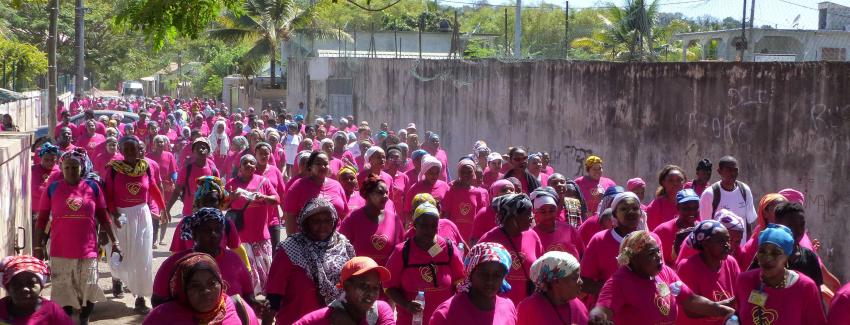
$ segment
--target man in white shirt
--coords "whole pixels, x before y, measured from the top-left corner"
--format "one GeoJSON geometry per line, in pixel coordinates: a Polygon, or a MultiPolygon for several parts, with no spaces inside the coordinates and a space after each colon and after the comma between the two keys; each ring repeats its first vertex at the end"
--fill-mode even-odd
{"type": "Polygon", "coordinates": [[[743,238],[747,238],[757,220],[757,215],[751,190],[746,184],[737,180],[739,171],[737,160],[731,156],[726,156],[720,159],[717,170],[721,180],[706,188],[701,196],[700,203],[700,220],[712,220],[715,212],[722,209],[726,209],[738,215],[747,226],[743,238]],[[720,194],[719,199],[715,199],[715,191],[719,190],[720,194]]]}

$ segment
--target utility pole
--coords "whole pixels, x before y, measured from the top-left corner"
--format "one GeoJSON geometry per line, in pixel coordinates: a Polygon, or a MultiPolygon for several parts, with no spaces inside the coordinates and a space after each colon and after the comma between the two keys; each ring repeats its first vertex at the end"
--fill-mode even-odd
{"type": "Polygon", "coordinates": [[[509,49],[508,34],[508,10],[506,7],[504,10],[504,29],[503,27],[504,33],[504,50],[506,54],[509,49]]]}
{"type": "Polygon", "coordinates": [[[755,4],[755,0],[751,0],[750,21],[750,25],[751,31],[753,27],[754,29],[754,20],[755,4]]]}
{"type": "Polygon", "coordinates": [[[565,0],[565,36],[564,40],[565,44],[565,58],[569,58],[569,39],[568,35],[569,31],[569,1],[565,0]]]}
{"type": "Polygon", "coordinates": [[[747,41],[745,33],[746,25],[747,4],[747,0],[743,0],[742,18],[741,25],[741,32],[740,41],[738,45],[739,57],[739,62],[744,62],[744,56],[747,46],[747,41]]]}
{"type": "Polygon", "coordinates": [[[522,26],[521,18],[521,14],[522,0],[517,0],[516,5],[515,12],[515,16],[514,33],[515,31],[514,40],[514,56],[518,59],[522,57],[521,50],[521,24],[522,26]]]}
{"type": "Polygon", "coordinates": [[[47,46],[48,50],[48,79],[47,83],[48,87],[48,133],[51,138],[55,138],[54,130],[57,123],[56,109],[58,100],[57,95],[57,61],[56,56],[58,28],[59,0],[51,0],[50,4],[48,8],[50,12],[48,42],[47,46]]]}
{"type": "Polygon", "coordinates": [[[177,98],[181,98],[182,78],[182,50],[178,51],[177,63],[178,81],[176,91],[177,89],[177,98]]]}
{"type": "Polygon", "coordinates": [[[83,93],[85,85],[85,39],[84,35],[85,29],[84,21],[85,9],[83,4],[84,0],[76,0],[75,19],[75,93],[83,93]]]}

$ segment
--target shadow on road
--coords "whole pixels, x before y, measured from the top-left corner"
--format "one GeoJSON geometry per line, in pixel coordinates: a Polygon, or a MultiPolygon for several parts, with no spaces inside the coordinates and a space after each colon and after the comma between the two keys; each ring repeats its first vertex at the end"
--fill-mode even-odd
{"type": "Polygon", "coordinates": [[[141,323],[144,318],[143,316],[137,314],[133,309],[128,307],[124,302],[113,300],[114,299],[109,297],[107,301],[99,302],[96,305],[91,317],[91,321],[120,319],[138,324],[141,323]]]}

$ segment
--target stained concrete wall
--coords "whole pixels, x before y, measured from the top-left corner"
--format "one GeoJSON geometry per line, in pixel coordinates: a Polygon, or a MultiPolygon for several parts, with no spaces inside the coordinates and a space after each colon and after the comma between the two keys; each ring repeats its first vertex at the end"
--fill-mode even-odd
{"type": "MultiPolygon", "coordinates": [[[[850,275],[850,225],[846,216],[850,206],[850,105],[850,63],[709,63],[667,64],[546,61],[515,63],[492,61],[422,61],[399,59],[326,59],[329,78],[352,77],[354,86],[354,110],[357,120],[388,121],[397,129],[414,120],[421,130],[438,131],[452,162],[472,150],[472,143],[480,138],[501,153],[507,146],[524,145],[551,152],[555,169],[569,176],[581,175],[583,158],[592,153],[604,157],[606,174],[622,185],[630,177],[642,177],[651,184],[657,183],[657,172],[666,164],[678,164],[690,172],[704,156],[715,161],[729,153],[740,160],[740,179],[750,184],[755,197],[790,186],[804,191],[810,232],[824,244],[820,254],[845,281],[850,275]]],[[[322,84],[321,80],[308,81],[306,61],[289,61],[289,108],[301,100],[311,104],[311,115],[325,113],[325,93],[308,87],[322,84]]]]}

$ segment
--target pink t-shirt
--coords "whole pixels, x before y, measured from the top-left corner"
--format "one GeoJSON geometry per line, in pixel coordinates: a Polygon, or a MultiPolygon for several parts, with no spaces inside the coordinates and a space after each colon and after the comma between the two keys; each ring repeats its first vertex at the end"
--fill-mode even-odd
{"type": "Polygon", "coordinates": [[[654,228],[653,233],[661,240],[660,245],[662,249],[666,253],[663,257],[664,263],[671,267],[675,267],[676,263],[676,260],[673,255],[673,246],[677,232],[685,228],[680,228],[677,224],[678,216],[676,218],[666,221],[654,228]]]}
{"type": "MultiPolygon", "coordinates": [[[[252,281],[247,268],[240,257],[235,253],[226,249],[222,249],[220,254],[215,257],[216,263],[220,269],[222,278],[226,284],[227,288],[226,295],[232,295],[239,294],[246,297],[254,294],[252,281]]],[[[192,250],[186,250],[174,254],[168,257],[160,266],[154,278],[153,285],[153,295],[166,299],[170,298],[169,283],[177,262],[183,257],[194,251],[192,250]]]]}
{"type": "Polygon", "coordinates": [[[388,184],[389,196],[390,199],[393,203],[394,207],[399,208],[404,206],[404,200],[406,191],[409,187],[410,182],[406,174],[399,171],[393,175],[389,174],[392,179],[392,183],[388,184]]]}
{"type": "MultiPolygon", "coordinates": [[[[695,255],[682,261],[678,266],[677,273],[683,283],[689,287],[693,293],[704,297],[713,301],[721,301],[734,297],[734,285],[740,272],[736,260],[731,256],[727,256],[726,260],[722,261],[719,271],[711,270],[703,261],[699,255],[695,255]]],[[[724,325],[726,319],[723,317],[713,317],[694,319],[688,317],[684,310],[680,310],[677,324],[684,325],[724,325]]]]}
{"type": "Polygon", "coordinates": [[[647,221],[648,229],[654,229],[663,223],[676,218],[679,214],[678,208],[676,202],[671,202],[665,197],[657,197],[646,207],[647,221]]]}
{"type": "Polygon", "coordinates": [[[102,152],[97,154],[92,161],[94,170],[97,174],[106,177],[107,165],[110,161],[115,160],[124,160],[123,155],[117,152],[111,154],[107,152],[102,152]]]}
{"type": "Polygon", "coordinates": [[[737,313],[740,319],[740,324],[745,325],[764,324],[764,322],[755,323],[754,316],[760,313],[754,309],[761,309],[762,317],[772,320],[771,325],[797,325],[801,324],[810,325],[819,325],[826,324],[826,317],[823,311],[820,292],[813,280],[801,273],[797,272],[799,277],[796,282],[787,288],[781,289],[766,287],[762,289],[767,298],[764,308],[759,308],[748,300],[753,291],[758,290],[761,283],[760,268],[740,273],[735,285],[734,293],[737,298],[737,313]]]}
{"type": "MultiPolygon", "coordinates": [[[[452,221],[445,219],[438,219],[437,234],[438,235],[444,238],[452,240],[457,246],[463,243],[464,247],[469,247],[462,237],[456,225],[452,221]]],[[[405,239],[414,237],[416,233],[415,227],[411,226],[407,231],[404,236],[405,239]]]]}
{"type": "Polygon", "coordinates": [[[337,177],[339,170],[343,168],[345,164],[342,160],[338,158],[332,157],[328,163],[328,167],[330,171],[328,177],[335,179],[337,179],[337,177]]]}
{"type": "MultiPolygon", "coordinates": [[[[588,243],[583,257],[581,261],[580,276],[597,281],[606,281],[618,270],[619,266],[617,262],[616,257],[619,253],[620,244],[623,238],[618,235],[615,239],[615,229],[611,229],[597,232],[588,243]]],[[[594,297],[590,296],[587,301],[587,306],[592,307],[595,301],[594,297]]],[[[656,241],[660,243],[660,239],[655,234],[651,234],[656,241]]],[[[663,247],[660,252],[663,254],[663,247]]]]}
{"type": "Polygon", "coordinates": [[[0,300],[0,320],[3,324],[18,325],[38,325],[42,324],[59,325],[73,325],[74,323],[68,315],[64,311],[61,306],[50,300],[42,298],[40,306],[36,309],[34,313],[26,317],[16,316],[15,320],[10,320],[9,309],[11,301],[11,296],[6,296],[0,300]]]}
{"type": "Polygon", "coordinates": [[[311,312],[319,309],[325,306],[325,302],[319,300],[319,293],[314,281],[310,279],[304,269],[294,264],[284,249],[279,249],[275,254],[272,264],[269,270],[268,279],[265,290],[266,295],[275,294],[281,296],[281,301],[280,308],[275,316],[276,324],[291,324],[305,315],[311,312]]]}
{"type": "MultiPolygon", "coordinates": [[[[332,317],[333,311],[328,307],[324,307],[324,308],[314,311],[306,315],[297,321],[294,325],[332,325],[332,317]]],[[[376,301],[378,312],[378,318],[375,325],[396,325],[392,308],[385,302],[380,300],[379,300],[376,301]]],[[[357,325],[369,325],[364,317],[357,325]]]]}
{"type": "Polygon", "coordinates": [[[58,163],[53,165],[53,169],[49,170],[44,169],[40,164],[33,164],[31,168],[31,211],[37,211],[40,203],[40,198],[47,188],[49,176],[53,173],[61,173],[58,163]]]}
{"type": "Polygon", "coordinates": [[[89,136],[86,134],[81,137],[76,143],[77,146],[85,148],[89,152],[95,150],[100,144],[105,142],[105,137],[99,133],[95,133],[93,136],[89,136]]]}
{"type": "Polygon", "coordinates": [[[497,227],[482,236],[479,242],[492,242],[501,244],[510,252],[512,260],[511,270],[505,278],[513,289],[503,295],[517,304],[526,298],[531,293],[526,291],[526,284],[529,279],[531,265],[539,256],[543,255],[543,249],[541,241],[536,232],[529,230],[523,232],[519,235],[509,239],[506,234],[501,228],[497,227]]]}
{"type": "Polygon", "coordinates": [[[542,230],[538,225],[532,229],[536,232],[540,239],[544,252],[557,251],[565,252],[569,253],[580,260],[584,254],[585,246],[579,235],[578,231],[568,223],[557,221],[556,222],[555,232],[549,232],[542,230]]]}
{"type": "Polygon", "coordinates": [[[471,237],[476,213],[481,209],[487,207],[489,203],[488,193],[481,188],[471,187],[451,186],[441,203],[441,217],[453,221],[457,226],[467,243],[471,237]]]}
{"type": "MultiPolygon", "coordinates": [[[[393,177],[383,171],[380,171],[379,177],[388,187],[392,184],[393,178],[393,177]]],[[[360,187],[363,183],[370,174],[372,174],[370,171],[366,170],[367,171],[362,171],[358,174],[356,178],[360,187]]]]}
{"type": "Polygon", "coordinates": [[[597,304],[611,309],[614,315],[613,319],[615,324],[630,324],[637,320],[641,320],[641,324],[675,324],[678,313],[677,301],[685,300],[695,294],[683,283],[672,269],[664,265],[659,274],[652,279],[640,277],[626,267],[620,267],[605,284],[600,292],[597,304]],[[676,286],[681,290],[676,292],[676,286]]]}
{"type": "MultiPolygon", "coordinates": [[[[453,252],[450,258],[448,242],[438,235],[435,239],[436,243],[441,249],[434,257],[410,240],[409,245],[407,268],[405,268],[402,252],[405,242],[399,243],[394,249],[386,266],[392,275],[391,280],[385,284],[385,288],[396,288],[402,290],[406,300],[413,300],[419,291],[423,291],[425,295],[425,308],[423,312],[423,324],[427,324],[435,308],[453,295],[455,285],[464,278],[462,255],[455,243],[453,243],[453,252]],[[436,265],[436,277],[429,266],[426,265],[432,262],[436,265]]],[[[410,324],[413,316],[404,308],[398,308],[398,324],[410,324]]]]}
{"type": "Polygon", "coordinates": [[[410,169],[404,172],[404,173],[408,178],[409,181],[405,190],[406,194],[407,190],[419,181],[419,171],[415,170],[415,165],[414,167],[412,163],[410,165],[410,169]]]}
{"type": "Polygon", "coordinates": [[[156,185],[156,178],[154,174],[154,166],[149,166],[150,169],[141,176],[134,177],[122,174],[113,170],[112,168],[107,166],[106,173],[103,178],[105,185],[104,185],[107,203],[110,211],[115,211],[114,208],[126,208],[148,203],[152,201],[151,187],[156,185]]]}
{"type": "Polygon", "coordinates": [[[46,213],[52,214],[51,225],[50,256],[73,259],[96,258],[98,250],[97,239],[97,228],[96,211],[103,210],[101,222],[109,224],[110,220],[105,212],[107,206],[102,190],[97,183],[91,180],[83,180],[73,186],[62,179],[48,185],[48,193],[45,193],[40,201],[39,210],[45,217],[39,217],[37,221],[37,229],[44,229],[48,221],[46,213]]]}
{"type": "Polygon", "coordinates": [[[356,210],[348,217],[341,222],[339,227],[338,232],[344,235],[350,241],[358,256],[366,256],[371,258],[377,262],[380,266],[385,266],[390,255],[396,245],[402,241],[403,229],[403,225],[401,221],[393,211],[383,210],[384,218],[380,223],[376,223],[369,219],[366,214],[366,207],[356,210]]]}
{"type": "MultiPolygon", "coordinates": [[[[260,242],[270,238],[268,227],[270,216],[270,206],[276,208],[278,205],[272,205],[261,199],[250,201],[241,196],[238,196],[230,202],[230,209],[243,210],[243,218],[244,222],[243,227],[239,232],[239,237],[243,242],[250,243],[260,242]]],[[[264,195],[271,196],[279,196],[266,177],[254,174],[249,182],[244,182],[238,177],[230,180],[225,188],[229,193],[234,193],[240,188],[252,193],[257,192],[264,195]]]]}
{"type": "Polygon", "coordinates": [[[457,293],[447,300],[438,306],[432,315],[429,324],[432,325],[469,324],[514,325],[517,321],[517,312],[514,303],[509,299],[497,296],[494,310],[488,311],[482,311],[473,305],[467,293],[457,293]]]}
{"type": "Polygon", "coordinates": [[[694,189],[694,190],[698,196],[701,196],[702,194],[708,186],[708,183],[707,183],[700,185],[694,186],[694,181],[692,180],[687,182],[684,186],[685,189],[694,189]]]}
{"type": "Polygon", "coordinates": [[[402,210],[406,212],[406,215],[412,215],[412,200],[417,194],[424,193],[428,193],[432,195],[437,202],[439,206],[445,197],[446,193],[450,190],[449,186],[445,181],[438,180],[432,185],[424,181],[417,182],[408,189],[405,196],[405,204],[402,210]]]}
{"type": "Polygon", "coordinates": [[[843,286],[836,292],[829,309],[829,312],[827,324],[832,325],[845,325],[850,324],[850,283],[843,286]]]}
{"type": "MultiPolygon", "coordinates": [[[[345,192],[339,182],[330,178],[326,178],[323,184],[318,184],[310,178],[301,178],[294,182],[287,190],[287,194],[284,199],[283,212],[297,216],[305,205],[309,200],[316,197],[321,194],[328,197],[336,210],[338,216],[342,217],[349,213],[345,192]]],[[[297,224],[295,228],[300,228],[297,224]]]]}
{"type": "MultiPolygon", "coordinates": [[[[173,183],[177,176],[178,170],[177,164],[174,155],[170,152],[164,150],[160,153],[156,154],[149,152],[146,157],[157,162],[159,167],[159,173],[161,176],[163,181],[169,183],[173,183]]],[[[165,197],[166,200],[170,198],[165,197]]]]}
{"type": "Polygon", "coordinates": [[[347,204],[348,209],[349,213],[348,215],[340,216],[343,220],[349,216],[352,212],[357,210],[365,206],[366,202],[364,198],[360,195],[359,191],[355,191],[349,196],[347,204]]]}
{"type": "Polygon", "coordinates": [[[591,238],[597,233],[603,230],[601,225],[599,221],[599,216],[595,214],[589,218],[582,223],[579,227],[578,231],[580,236],[582,240],[585,244],[589,244],[591,238]]]}
{"type": "MultiPolygon", "coordinates": [[[[189,308],[184,306],[178,302],[174,301],[160,305],[155,308],[147,315],[142,323],[144,325],[177,324],[181,325],[198,324],[198,322],[194,315],[194,311],[189,308]]],[[[226,315],[224,320],[218,324],[225,325],[243,325],[231,297],[227,297],[225,302],[226,306],[226,315]]],[[[259,325],[260,323],[255,314],[252,308],[243,302],[245,311],[248,317],[248,324],[253,325],[259,325]]]]}
{"type": "Polygon", "coordinates": [[[489,206],[481,209],[477,212],[473,225],[473,229],[470,238],[474,238],[479,239],[486,233],[490,231],[497,226],[496,217],[496,212],[489,206]]]}
{"type": "Polygon", "coordinates": [[[521,302],[517,307],[517,325],[557,324],[587,324],[589,318],[588,311],[583,303],[578,299],[573,299],[566,303],[556,307],[542,294],[536,293],[521,302]]]}
{"type": "Polygon", "coordinates": [[[448,169],[447,171],[448,164],[448,160],[446,152],[442,149],[438,148],[435,152],[430,152],[430,150],[425,150],[427,151],[436,158],[442,163],[442,167],[439,179],[440,180],[447,182],[449,181],[448,176],[448,169]]]}
{"type": "Polygon", "coordinates": [[[281,216],[279,206],[282,207],[283,198],[286,192],[285,183],[283,175],[279,169],[274,166],[267,165],[265,169],[261,171],[258,166],[256,174],[264,176],[268,181],[277,194],[280,204],[276,205],[267,205],[269,218],[268,223],[269,226],[275,226],[280,224],[280,218],[281,216]]]}
{"type": "Polygon", "coordinates": [[[185,188],[182,196],[183,208],[182,213],[185,217],[192,213],[192,209],[195,193],[198,189],[197,178],[205,176],[216,176],[220,175],[219,172],[208,158],[206,165],[202,167],[193,164],[191,168],[191,175],[189,175],[187,180],[187,171],[188,165],[181,168],[178,174],[177,182],[177,186],[184,186],[188,184],[188,188],[185,188]]]}
{"type": "Polygon", "coordinates": [[[585,200],[590,213],[595,213],[604,193],[608,187],[614,186],[617,184],[612,180],[603,176],[597,181],[587,176],[583,176],[575,179],[576,184],[578,185],[585,200]]]}

